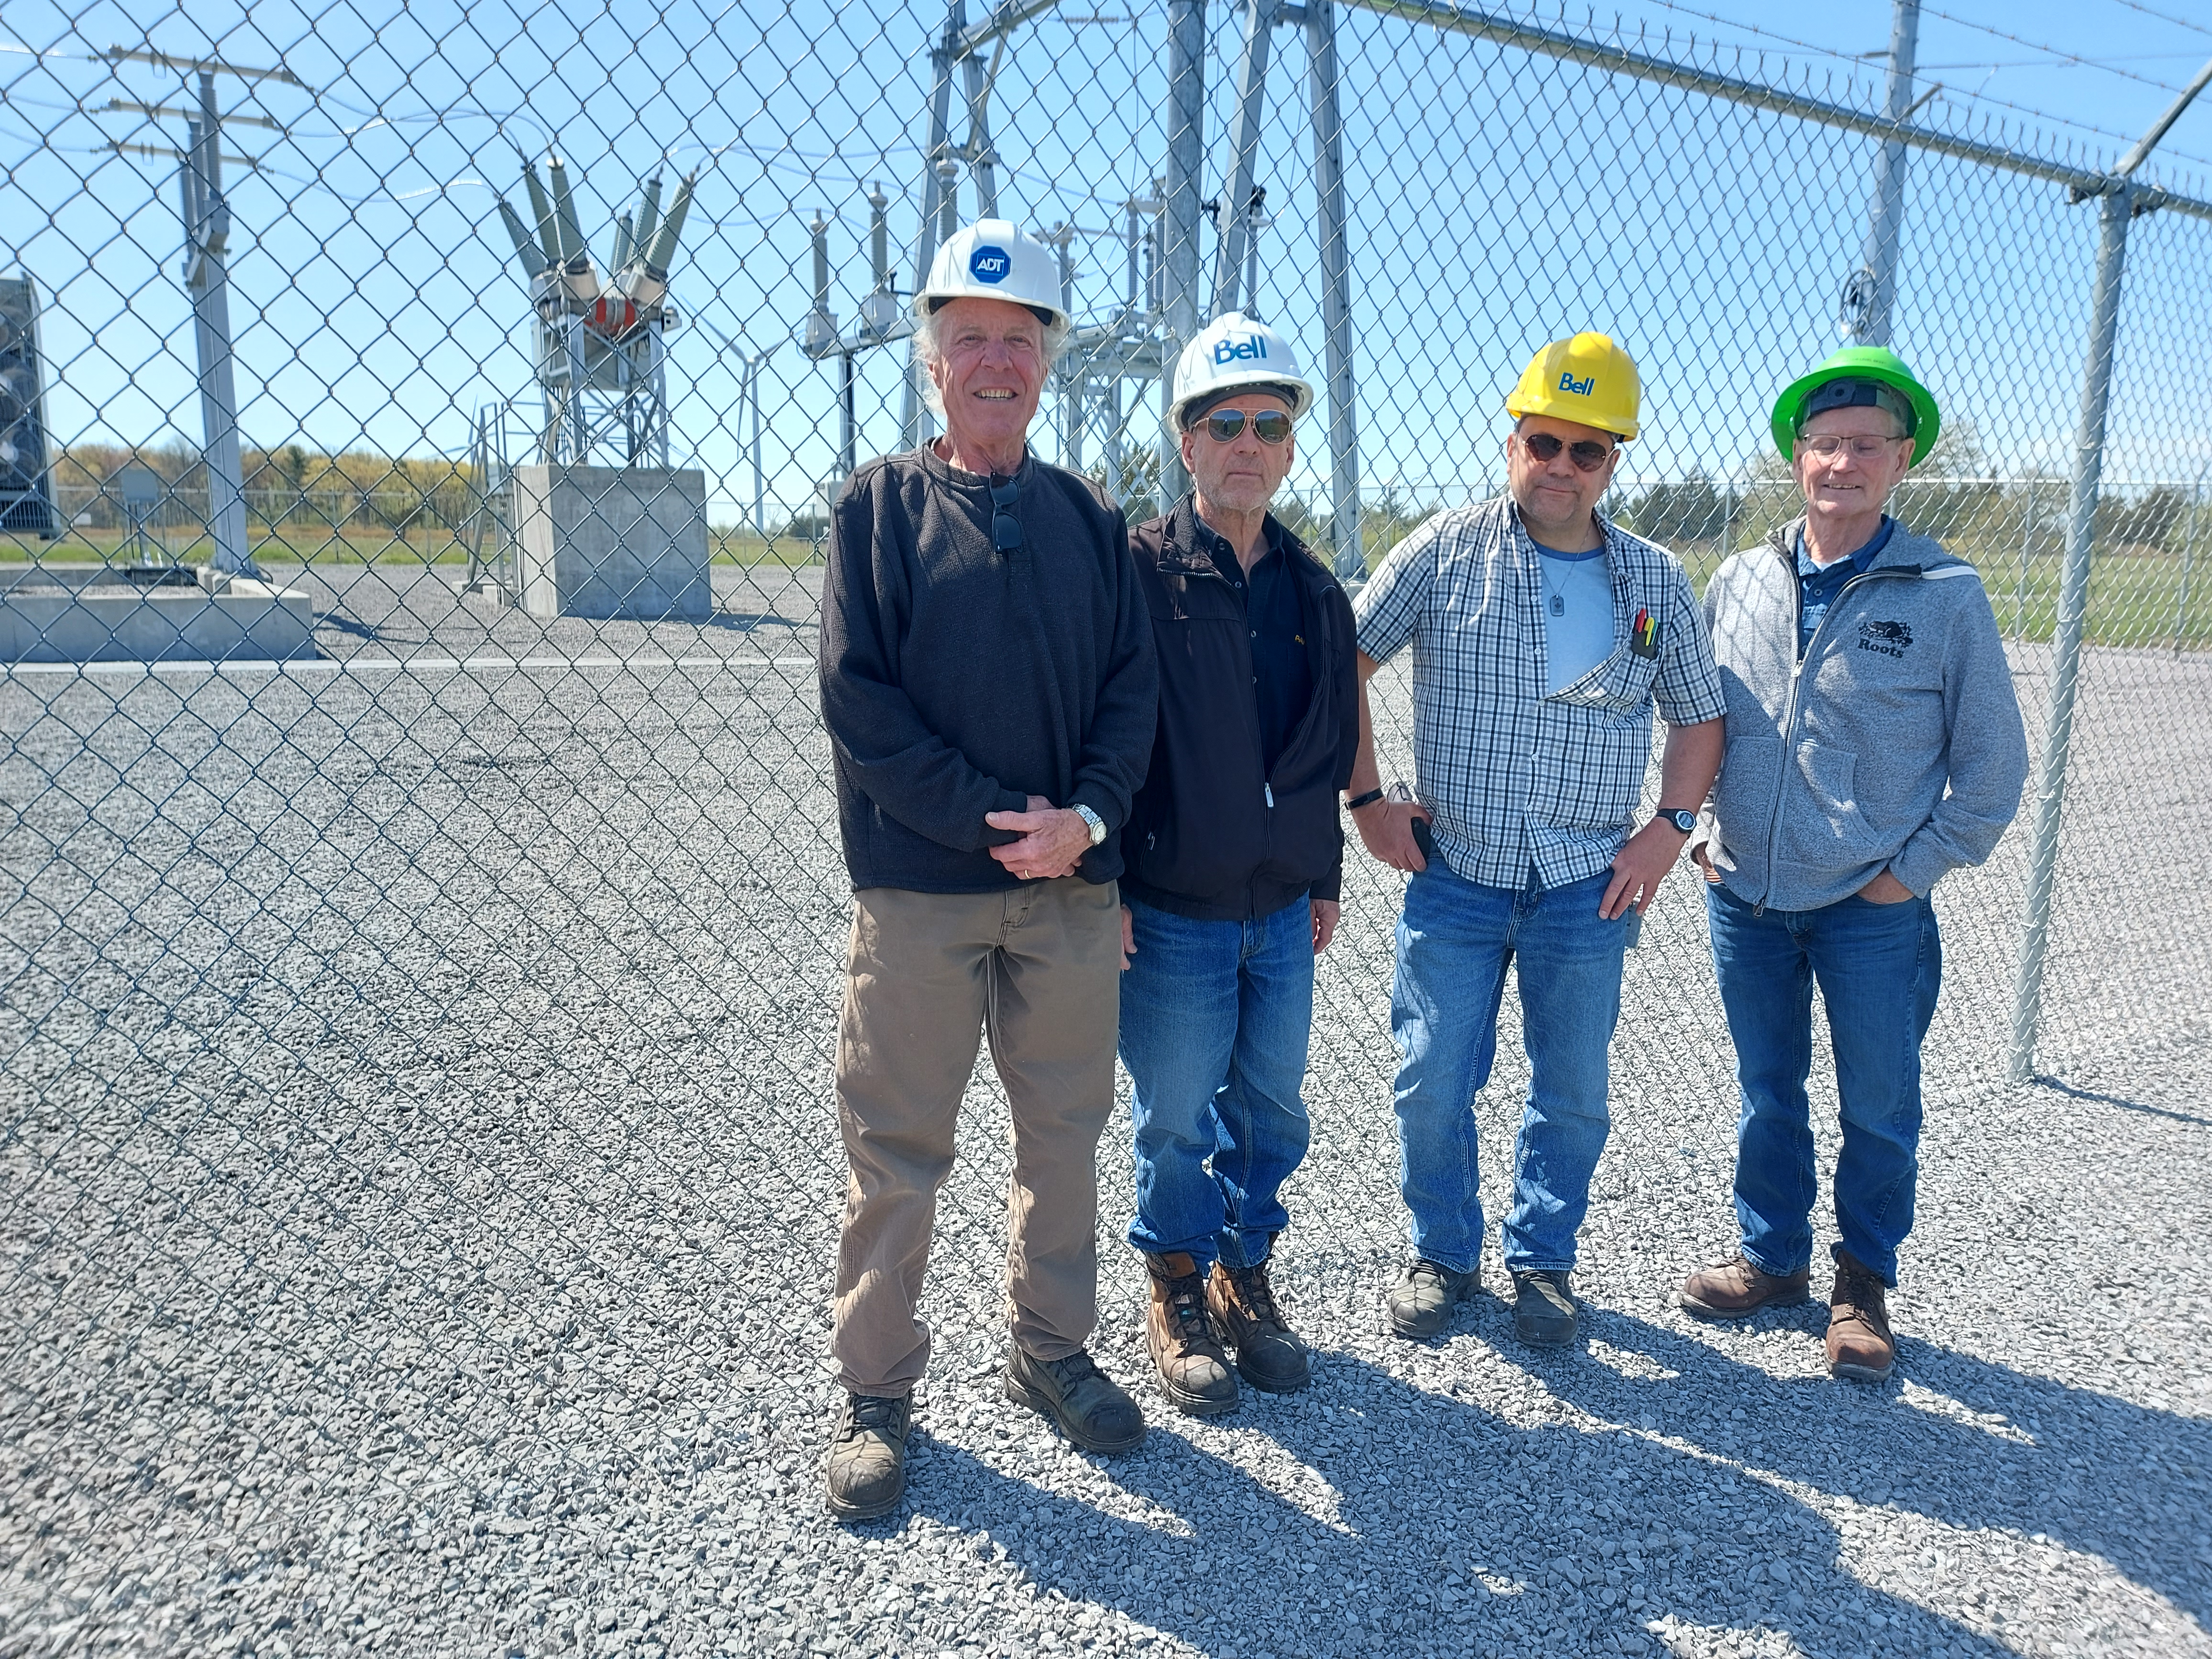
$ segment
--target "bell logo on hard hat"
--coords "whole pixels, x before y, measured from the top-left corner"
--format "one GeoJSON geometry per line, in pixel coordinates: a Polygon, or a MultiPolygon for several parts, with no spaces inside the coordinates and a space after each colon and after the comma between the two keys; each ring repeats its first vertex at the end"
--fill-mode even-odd
{"type": "Polygon", "coordinates": [[[1517,420],[1532,415],[1562,419],[1608,431],[1622,441],[1634,439],[1639,428],[1640,380],[1631,354],[1607,334],[1587,331],[1546,344],[1529,362],[1506,400],[1506,411],[1517,420]]]}
{"type": "Polygon", "coordinates": [[[1289,341],[1266,323],[1237,312],[1229,312],[1207,323],[1183,348],[1175,367],[1168,423],[1171,431],[1182,432],[1188,413],[1241,387],[1277,397],[1287,404],[1293,422],[1302,418],[1315,403],[1315,389],[1304,374],[1296,351],[1289,341]]]}
{"type": "Polygon", "coordinates": [[[975,248],[969,263],[969,273],[981,282],[996,284],[1004,281],[1012,270],[1012,258],[1004,248],[988,244],[981,244],[975,248]]]}

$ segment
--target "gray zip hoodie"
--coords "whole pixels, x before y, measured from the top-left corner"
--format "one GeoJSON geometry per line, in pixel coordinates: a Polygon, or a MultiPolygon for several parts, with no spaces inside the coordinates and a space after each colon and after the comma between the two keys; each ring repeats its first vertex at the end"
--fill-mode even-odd
{"type": "Polygon", "coordinates": [[[1984,860],[2018,810],[2028,769],[2023,725],[1996,620],[1977,571],[1931,539],[1897,526],[1869,568],[1850,580],[1827,609],[1801,664],[1796,655],[1800,596],[1794,550],[1802,519],[1778,529],[1766,544],[1733,555],[1709,583],[1703,607],[1727,693],[1726,755],[1711,796],[1713,860],[1730,890],[1751,903],[1794,911],[1823,907],[1851,895],[1885,868],[1916,895],[1925,895],[1950,869],[1984,860]]]}

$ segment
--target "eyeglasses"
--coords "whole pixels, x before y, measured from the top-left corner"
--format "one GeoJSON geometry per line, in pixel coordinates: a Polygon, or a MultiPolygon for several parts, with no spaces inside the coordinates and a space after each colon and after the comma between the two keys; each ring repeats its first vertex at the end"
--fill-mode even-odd
{"type": "Polygon", "coordinates": [[[1024,532],[1020,521],[1013,516],[1011,510],[1018,501],[1019,492],[1017,483],[1010,481],[1003,484],[993,483],[988,489],[994,506],[992,532],[994,549],[1003,554],[1023,548],[1024,532]]]}
{"type": "Polygon", "coordinates": [[[1870,436],[1845,437],[1830,434],[1801,438],[1797,440],[1806,453],[1824,463],[1833,462],[1847,449],[1852,459],[1863,463],[1872,461],[1881,456],[1891,445],[1909,441],[1904,438],[1883,438],[1870,436]]]}
{"type": "Polygon", "coordinates": [[[1578,441],[1568,445],[1553,434],[1537,433],[1520,434],[1522,445],[1539,465],[1549,465],[1565,450],[1575,468],[1584,474],[1596,471],[1615,451],[1615,446],[1601,444],[1594,441],[1578,441]]]}
{"type": "MultiPolygon", "coordinates": [[[[1262,442],[1273,447],[1286,441],[1293,428],[1290,415],[1279,410],[1261,410],[1249,416],[1255,434],[1262,442]]],[[[1205,418],[1206,431],[1212,441],[1220,444],[1233,441],[1244,429],[1248,418],[1247,413],[1242,410],[1228,409],[1212,411],[1205,418]]]]}

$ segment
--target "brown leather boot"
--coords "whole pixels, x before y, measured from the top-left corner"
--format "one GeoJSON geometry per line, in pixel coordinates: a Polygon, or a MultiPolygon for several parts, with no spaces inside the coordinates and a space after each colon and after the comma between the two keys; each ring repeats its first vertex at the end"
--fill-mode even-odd
{"type": "Polygon", "coordinates": [[[1869,1383],[1886,1383],[1894,1369],[1895,1346],[1886,1310],[1886,1286],[1882,1279],[1846,1252],[1838,1250],[1831,1319],[1826,1339],[1826,1352],[1832,1376],[1869,1383]]]}
{"type": "Polygon", "coordinates": [[[1210,1322],[1205,1280],[1189,1254],[1146,1256],[1152,1285],[1146,1324],[1149,1351],[1167,1396],[1180,1411],[1191,1415],[1213,1415],[1234,1409],[1240,1397],[1237,1378],[1210,1322]]]}
{"type": "Polygon", "coordinates": [[[1686,1278],[1680,1290],[1680,1304],[1686,1311],[1709,1319],[1745,1317],[1763,1307],[1796,1305],[1809,1300],[1809,1269],[1783,1276],[1767,1273],[1739,1253],[1723,1264],[1701,1268],[1686,1278]]]}
{"type": "Polygon", "coordinates": [[[1267,1392],[1291,1392],[1304,1388],[1310,1377],[1310,1357],[1305,1344],[1288,1326],[1276,1302],[1268,1277],[1268,1263],[1237,1269],[1217,1263],[1206,1284],[1209,1312],[1228,1345],[1236,1349],[1237,1370],[1251,1385],[1267,1392]]]}

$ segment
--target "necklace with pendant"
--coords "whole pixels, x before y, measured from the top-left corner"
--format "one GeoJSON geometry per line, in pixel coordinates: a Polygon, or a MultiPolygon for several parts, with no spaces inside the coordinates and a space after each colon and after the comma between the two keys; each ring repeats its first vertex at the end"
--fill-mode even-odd
{"type": "Polygon", "coordinates": [[[1564,596],[1553,586],[1548,566],[1541,562],[1540,557],[1540,578],[1547,597],[1547,611],[1553,618],[1563,617],[1566,609],[1564,596]]]}

